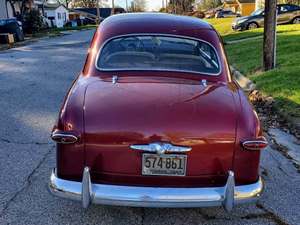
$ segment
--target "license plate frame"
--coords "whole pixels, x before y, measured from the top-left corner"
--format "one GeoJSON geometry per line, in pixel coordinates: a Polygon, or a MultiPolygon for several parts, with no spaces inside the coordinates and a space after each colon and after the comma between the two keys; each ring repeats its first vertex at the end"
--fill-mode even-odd
{"type": "Polygon", "coordinates": [[[142,156],[142,175],[149,176],[186,176],[187,159],[187,155],[179,154],[158,154],[144,153],[142,156]],[[170,159],[171,168],[167,168],[167,159],[170,159]],[[145,164],[150,164],[145,161],[148,157],[151,162],[149,163],[151,164],[150,167],[145,165],[145,164]],[[174,161],[177,161],[176,166],[176,169],[172,168],[172,164],[174,164],[174,161]],[[158,165],[160,158],[162,161],[162,166],[158,165]],[[184,164],[180,166],[177,164],[179,163],[184,164]],[[178,160],[183,160],[179,162],[178,160]],[[154,159],[156,159],[155,163],[154,159]],[[177,168],[178,165],[179,168],[177,168]]]}

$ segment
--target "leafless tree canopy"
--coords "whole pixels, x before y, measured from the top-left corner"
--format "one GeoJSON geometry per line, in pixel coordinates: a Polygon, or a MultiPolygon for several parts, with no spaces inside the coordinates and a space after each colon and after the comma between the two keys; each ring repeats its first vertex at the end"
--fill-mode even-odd
{"type": "Polygon", "coordinates": [[[200,0],[196,2],[197,8],[200,10],[206,10],[215,8],[221,5],[222,5],[222,1],[220,0],[200,0]]]}
{"type": "Polygon", "coordinates": [[[170,0],[167,9],[168,7],[168,11],[171,11],[177,14],[185,14],[192,11],[195,0],[170,0]]]}
{"type": "Polygon", "coordinates": [[[96,0],[73,0],[72,3],[72,7],[77,8],[75,7],[88,8],[95,8],[97,6],[97,2],[99,1],[96,0]]]}
{"type": "Polygon", "coordinates": [[[131,6],[129,7],[129,11],[136,12],[141,12],[146,11],[146,8],[147,4],[146,0],[134,0],[131,2],[131,6]]]}

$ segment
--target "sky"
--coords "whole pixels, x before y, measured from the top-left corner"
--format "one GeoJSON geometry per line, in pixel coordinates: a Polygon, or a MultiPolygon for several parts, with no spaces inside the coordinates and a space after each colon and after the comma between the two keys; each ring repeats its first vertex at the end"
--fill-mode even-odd
{"type": "MultiPolygon", "coordinates": [[[[162,0],[146,0],[147,2],[147,10],[150,11],[158,11],[162,6],[162,0]]],[[[126,0],[119,0],[115,0],[115,5],[119,5],[125,8],[126,6],[126,0]]],[[[132,0],[127,0],[128,2],[128,4],[129,6],[132,0]]],[[[109,2],[112,0],[106,0],[109,2]]]]}

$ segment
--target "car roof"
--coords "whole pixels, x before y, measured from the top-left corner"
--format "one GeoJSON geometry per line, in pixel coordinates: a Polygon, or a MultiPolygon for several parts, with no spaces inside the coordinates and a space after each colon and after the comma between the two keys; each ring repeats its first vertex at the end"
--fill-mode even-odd
{"type": "Polygon", "coordinates": [[[136,33],[162,33],[182,35],[188,35],[194,31],[197,31],[205,29],[213,30],[212,26],[208,23],[200,19],[194,17],[182,16],[175,15],[163,13],[125,13],[111,16],[106,19],[101,23],[99,27],[100,33],[111,37],[119,35],[129,34],[136,33]]]}

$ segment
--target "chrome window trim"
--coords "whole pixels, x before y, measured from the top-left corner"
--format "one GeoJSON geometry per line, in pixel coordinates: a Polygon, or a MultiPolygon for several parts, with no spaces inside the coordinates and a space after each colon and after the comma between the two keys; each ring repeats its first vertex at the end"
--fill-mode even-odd
{"type": "Polygon", "coordinates": [[[103,72],[107,72],[128,71],[152,71],[171,72],[175,72],[188,73],[205,75],[212,76],[219,76],[221,73],[223,69],[223,65],[221,62],[218,52],[214,46],[210,43],[202,39],[197,38],[188,36],[162,33],[131,33],[133,34],[118,35],[110,38],[105,41],[104,42],[100,48],[96,56],[95,62],[94,63],[97,70],[103,72]],[[214,50],[217,57],[218,62],[219,66],[219,70],[218,73],[209,73],[193,71],[188,70],[162,69],[140,69],[142,68],[136,69],[132,68],[114,69],[103,69],[98,66],[99,57],[100,57],[103,48],[111,41],[118,38],[127,37],[133,37],[136,36],[156,36],[180,38],[188,39],[196,41],[200,41],[209,45],[214,50]]]}

